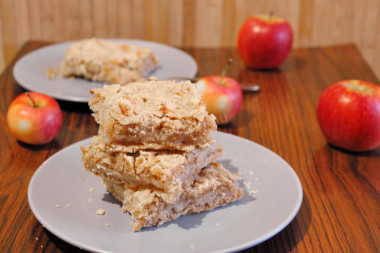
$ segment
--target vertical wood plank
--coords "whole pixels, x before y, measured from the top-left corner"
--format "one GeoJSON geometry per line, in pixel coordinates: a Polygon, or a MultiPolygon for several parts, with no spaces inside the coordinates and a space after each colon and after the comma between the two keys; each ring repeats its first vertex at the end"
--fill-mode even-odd
{"type": "Polygon", "coordinates": [[[168,2],[168,14],[169,16],[167,32],[168,30],[168,37],[167,42],[171,45],[179,47],[183,44],[182,42],[185,30],[183,29],[184,25],[184,19],[187,18],[182,16],[184,5],[183,0],[179,0],[175,1],[170,1],[170,5],[168,2]]]}
{"type": "Polygon", "coordinates": [[[377,40],[380,30],[380,15],[379,17],[380,11],[380,1],[374,1],[374,0],[368,2],[366,8],[366,17],[363,24],[361,32],[362,34],[362,42],[361,44],[365,47],[373,48],[376,46],[377,40]]]}
{"type": "Polygon", "coordinates": [[[5,61],[6,63],[10,61],[17,51],[18,47],[16,31],[14,30],[18,29],[18,25],[16,21],[17,21],[14,14],[13,16],[14,6],[14,2],[8,1],[1,1],[2,18],[3,22],[2,21],[3,42],[3,46],[5,61]]]}
{"type": "Polygon", "coordinates": [[[118,5],[118,12],[117,10],[118,20],[119,24],[117,33],[120,38],[127,38],[131,37],[132,33],[132,22],[133,18],[132,11],[133,2],[129,0],[128,1],[124,0],[119,0],[118,5]]]}
{"type": "Polygon", "coordinates": [[[156,18],[152,17],[152,16],[154,12],[153,7],[153,0],[146,0],[145,3],[145,16],[144,14],[145,20],[145,38],[149,40],[153,40],[154,34],[153,36],[154,32],[153,30],[154,28],[154,19],[156,18]]]}
{"type": "Polygon", "coordinates": [[[222,8],[223,2],[216,0],[206,0],[202,1],[195,1],[195,24],[194,22],[195,29],[195,35],[194,46],[213,47],[217,45],[221,45],[222,39],[221,33],[222,31],[222,24],[221,20],[223,19],[222,12],[222,8]]]}
{"type": "Polygon", "coordinates": [[[132,7],[132,31],[131,35],[133,38],[140,39],[145,39],[145,28],[146,24],[145,13],[145,9],[146,1],[138,0],[133,0],[132,7]]]}
{"type": "Polygon", "coordinates": [[[295,34],[294,47],[330,45],[355,42],[358,46],[363,55],[380,77],[379,55],[380,17],[380,0],[301,0],[289,1],[267,0],[202,0],[178,0],[174,1],[166,0],[54,0],[0,0],[1,11],[0,15],[1,27],[0,58],[1,70],[11,59],[23,43],[28,40],[65,41],[97,36],[106,38],[115,37],[152,40],[176,46],[223,47],[236,46],[236,36],[241,23],[250,16],[272,12],[277,16],[287,19],[291,24],[295,34]]]}
{"type": "Polygon", "coordinates": [[[3,23],[4,25],[2,10],[3,10],[1,1],[0,4],[0,38],[0,71],[1,73],[4,68],[5,70],[6,65],[4,53],[3,47],[4,49],[4,44],[3,39],[4,41],[3,30],[3,23]]]}
{"type": "MultiPolygon", "coordinates": [[[[380,32],[377,32],[377,36],[375,40],[376,42],[376,44],[372,53],[372,58],[369,62],[372,67],[373,67],[375,72],[377,75],[378,79],[380,79],[380,56],[379,58],[380,52],[380,32]]],[[[376,31],[379,31],[380,29],[380,19],[378,18],[377,20],[376,31]]],[[[378,6],[377,11],[377,17],[380,17],[380,6],[378,6]]]]}
{"type": "Polygon", "coordinates": [[[18,23],[19,21],[20,26],[18,30],[16,31],[17,33],[17,40],[20,44],[21,43],[29,38],[28,19],[29,18],[27,18],[29,14],[27,10],[27,0],[23,0],[18,3],[20,4],[15,4],[14,10],[16,11],[13,13],[12,14],[16,16],[18,23]]]}
{"type": "Polygon", "coordinates": [[[317,40],[322,44],[319,45],[326,45],[328,44],[330,39],[332,39],[327,35],[331,34],[332,30],[332,24],[334,21],[334,15],[327,15],[327,12],[335,12],[333,11],[332,11],[334,7],[333,1],[316,1],[315,3],[314,10],[313,14],[316,21],[315,23],[311,24],[313,27],[310,34],[311,42],[310,42],[313,46],[317,40]]]}
{"type": "Polygon", "coordinates": [[[146,11],[145,15],[146,25],[146,29],[145,33],[148,40],[152,40],[157,41],[163,43],[168,43],[168,18],[169,20],[168,6],[169,4],[167,0],[155,0],[153,1],[146,1],[146,11]]]}
{"type": "Polygon", "coordinates": [[[91,37],[93,36],[92,17],[91,6],[91,2],[87,0],[79,1],[71,0],[67,0],[62,7],[63,17],[62,21],[56,20],[57,24],[59,21],[62,25],[63,23],[62,32],[65,35],[57,39],[58,41],[65,40],[73,40],[91,37]],[[77,7],[79,3],[79,8],[77,7]]]}
{"type": "Polygon", "coordinates": [[[30,38],[27,39],[38,39],[42,37],[41,32],[42,28],[41,19],[40,20],[41,14],[41,1],[27,1],[28,14],[27,19],[29,32],[30,38]]]}
{"type": "Polygon", "coordinates": [[[236,24],[236,2],[234,1],[225,0],[223,1],[222,12],[223,10],[222,19],[222,45],[220,46],[226,47],[235,46],[236,44],[236,38],[238,30],[238,28],[240,24],[236,24]]]}
{"type": "Polygon", "coordinates": [[[195,7],[192,0],[184,0],[183,17],[183,23],[184,21],[183,27],[184,31],[183,46],[187,46],[186,47],[194,45],[195,27],[194,22],[195,24],[195,7]]]}
{"type": "Polygon", "coordinates": [[[355,15],[355,11],[353,8],[353,4],[354,0],[338,0],[334,2],[334,6],[333,11],[330,15],[334,17],[334,21],[331,28],[334,32],[330,33],[331,40],[331,44],[344,43],[344,44],[348,43],[352,41],[353,35],[353,18],[351,18],[355,15]]]}
{"type": "Polygon", "coordinates": [[[118,37],[119,25],[117,13],[118,13],[119,5],[118,6],[119,1],[117,0],[108,0],[104,2],[105,4],[105,9],[103,10],[105,13],[106,35],[109,39],[110,38],[118,37]]]}
{"type": "Polygon", "coordinates": [[[54,13],[53,2],[55,1],[45,0],[41,0],[40,3],[40,17],[41,31],[40,38],[43,40],[52,40],[54,37],[53,32],[55,28],[54,27],[54,13]]]}
{"type": "Polygon", "coordinates": [[[94,36],[98,37],[107,38],[107,29],[106,18],[107,20],[106,14],[104,10],[106,9],[106,1],[102,0],[93,0],[92,3],[92,14],[94,26],[94,36]]]}
{"type": "Polygon", "coordinates": [[[297,28],[298,34],[298,38],[296,38],[296,41],[299,46],[305,46],[310,45],[312,41],[311,38],[312,32],[311,28],[313,23],[314,9],[314,0],[303,0],[305,1],[301,1],[301,5],[299,19],[299,27],[297,28]]]}
{"type": "Polygon", "coordinates": [[[72,8],[79,3],[80,4],[78,16],[78,23],[80,20],[81,26],[81,32],[80,30],[79,35],[77,34],[72,34],[69,39],[76,39],[80,37],[92,37],[95,35],[94,28],[94,19],[92,9],[93,9],[92,0],[83,0],[79,1],[73,0],[72,3],[72,8]]]}
{"type": "Polygon", "coordinates": [[[52,9],[53,17],[52,15],[53,25],[53,29],[52,34],[53,38],[48,40],[51,40],[57,42],[61,40],[61,38],[65,39],[67,36],[67,29],[65,25],[65,21],[67,18],[67,14],[66,9],[67,3],[62,1],[51,1],[52,3],[52,9]]]}

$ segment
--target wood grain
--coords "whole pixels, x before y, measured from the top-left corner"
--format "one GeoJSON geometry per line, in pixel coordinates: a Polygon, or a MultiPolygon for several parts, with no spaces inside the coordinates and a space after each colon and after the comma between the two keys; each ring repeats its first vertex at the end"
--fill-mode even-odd
{"type": "Polygon", "coordinates": [[[365,59],[380,79],[380,29],[380,1],[376,0],[302,0],[285,1],[275,0],[201,0],[178,0],[174,1],[164,0],[57,0],[53,1],[45,0],[0,0],[0,72],[6,67],[17,51],[26,41],[31,39],[58,42],[93,37],[116,38],[129,38],[149,40],[180,47],[236,47],[236,36],[241,23],[250,16],[272,12],[276,15],[289,20],[293,28],[295,36],[294,47],[335,45],[350,43],[355,43],[365,59]]]}
{"type": "MultiPolygon", "coordinates": [[[[379,197],[380,185],[380,148],[365,153],[353,153],[335,148],[327,144],[320,131],[315,116],[315,109],[319,95],[328,85],[338,80],[350,78],[366,79],[375,83],[379,81],[354,45],[350,44],[342,46],[305,48],[295,49],[280,69],[271,71],[254,71],[246,68],[238,59],[237,49],[231,48],[183,48],[194,57],[199,66],[199,77],[219,73],[229,56],[235,60],[227,75],[245,84],[260,84],[261,93],[245,93],[242,109],[232,123],[226,126],[219,127],[219,131],[235,134],[256,142],[274,151],[291,165],[299,177],[303,186],[304,198],[300,211],[292,222],[283,230],[272,238],[244,252],[380,252],[380,201],[379,197]]],[[[12,69],[16,60],[23,55],[48,43],[35,41],[26,43],[11,62],[0,77],[0,228],[0,248],[2,252],[82,252],[77,248],[59,239],[42,227],[32,214],[27,201],[27,186],[32,175],[44,160],[68,145],[97,133],[97,127],[86,104],[81,104],[59,101],[62,108],[64,117],[62,129],[54,141],[44,146],[37,147],[19,143],[10,133],[6,124],[6,113],[11,100],[23,91],[15,82],[12,75],[12,69]]]]}
{"type": "Polygon", "coordinates": [[[2,252],[35,252],[49,250],[49,248],[56,250],[57,246],[64,252],[74,252],[78,250],[71,246],[60,241],[54,244],[59,239],[55,238],[50,241],[51,234],[47,232],[44,228],[37,223],[35,218],[30,211],[27,199],[27,188],[32,175],[42,162],[59,150],[68,145],[93,135],[97,132],[97,127],[93,119],[89,117],[90,113],[87,105],[79,104],[75,104],[59,101],[59,103],[63,111],[63,125],[56,139],[44,146],[32,146],[18,142],[15,138],[11,138],[11,134],[6,123],[6,113],[10,103],[16,96],[25,91],[15,84],[12,73],[12,68],[16,59],[28,52],[47,44],[48,43],[28,43],[23,47],[0,77],[0,92],[1,96],[0,103],[0,190],[0,226],[2,230],[0,237],[0,248],[2,252]]]}

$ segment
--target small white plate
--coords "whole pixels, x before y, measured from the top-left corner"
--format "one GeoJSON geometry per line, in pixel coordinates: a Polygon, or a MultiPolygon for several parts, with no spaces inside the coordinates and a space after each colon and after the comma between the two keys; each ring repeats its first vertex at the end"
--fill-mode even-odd
{"type": "Polygon", "coordinates": [[[132,232],[133,221],[129,213],[122,213],[120,203],[104,190],[100,178],[91,175],[84,171],[81,159],[80,146],[88,144],[89,139],[84,140],[70,146],[58,152],[44,162],[33,176],[29,184],[28,195],[29,204],[33,213],[43,226],[58,237],[73,245],[86,250],[100,252],[226,252],[241,250],[258,244],[268,239],[283,229],[296,215],[301,205],[303,193],[299,179],[291,167],[280,157],[266,148],[248,140],[226,133],[216,132],[214,136],[218,143],[222,144],[224,150],[223,155],[218,161],[231,171],[242,175],[241,185],[245,191],[245,196],[241,199],[224,207],[217,208],[211,211],[185,216],[161,226],[143,229],[139,232],[132,232]],[[96,211],[101,208],[105,210],[105,215],[97,215],[96,211]]]}
{"type": "MultiPolygon", "coordinates": [[[[62,78],[59,74],[55,80],[48,79],[45,72],[50,68],[54,68],[59,72],[59,64],[64,58],[64,52],[74,41],[55,44],[38,49],[31,52],[24,56],[16,62],[13,71],[14,78],[19,85],[28,90],[44,93],[58,99],[69,101],[82,102],[88,102],[90,95],[89,90],[93,88],[101,87],[106,83],[100,82],[94,82],[79,78],[70,79],[68,78],[62,78]]],[[[161,80],[177,76],[193,78],[197,72],[197,65],[194,59],[187,53],[179,49],[162,44],[148,41],[123,39],[108,39],[111,41],[116,41],[138,46],[142,46],[150,48],[159,58],[159,64],[148,76],[154,76],[161,80]]]]}

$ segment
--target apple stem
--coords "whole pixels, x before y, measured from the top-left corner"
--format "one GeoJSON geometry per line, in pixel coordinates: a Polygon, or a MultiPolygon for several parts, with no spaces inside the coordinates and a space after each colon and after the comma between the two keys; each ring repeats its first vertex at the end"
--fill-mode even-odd
{"type": "Polygon", "coordinates": [[[228,69],[232,62],[232,58],[229,58],[225,67],[221,74],[221,77],[219,81],[219,84],[222,85],[223,81],[224,78],[228,69]]]}
{"type": "Polygon", "coordinates": [[[26,92],[26,94],[30,99],[32,102],[32,104],[33,108],[37,108],[37,106],[34,99],[32,97],[29,92],[26,92]]]}

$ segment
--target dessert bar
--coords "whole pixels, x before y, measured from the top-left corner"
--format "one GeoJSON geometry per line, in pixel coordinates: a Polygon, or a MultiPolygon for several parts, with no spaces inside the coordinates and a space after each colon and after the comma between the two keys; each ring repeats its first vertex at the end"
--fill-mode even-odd
{"type": "Polygon", "coordinates": [[[110,83],[120,83],[122,84],[139,80],[145,80],[145,76],[158,64],[158,58],[151,49],[144,47],[140,47],[119,42],[109,41],[97,38],[91,38],[78,41],[72,44],[65,52],[65,56],[60,65],[60,72],[63,77],[82,77],[94,81],[102,81],[110,83]]]}
{"type": "Polygon", "coordinates": [[[170,149],[190,151],[195,148],[200,147],[214,141],[211,132],[216,130],[215,116],[209,115],[204,104],[201,100],[201,95],[198,91],[195,84],[188,81],[184,82],[162,81],[148,81],[146,82],[135,82],[124,85],[107,85],[102,88],[92,89],[91,92],[94,96],[90,99],[89,104],[95,119],[99,125],[99,134],[102,135],[105,143],[115,143],[124,145],[129,147],[131,152],[141,149],[170,149]]]}
{"type": "Polygon", "coordinates": [[[190,152],[167,150],[140,150],[134,153],[129,153],[122,150],[126,147],[119,145],[113,145],[103,144],[101,136],[95,136],[89,145],[82,147],[82,159],[84,163],[85,169],[93,174],[98,175],[110,181],[127,183],[130,187],[149,187],[156,190],[166,202],[172,203],[182,193],[184,188],[192,183],[195,175],[199,173],[201,169],[205,167],[216,159],[221,156],[222,150],[220,145],[215,143],[207,146],[201,149],[195,149],[190,152]]]}
{"type": "Polygon", "coordinates": [[[211,163],[198,174],[195,176],[194,181],[190,186],[186,188],[179,198],[174,203],[168,203],[164,201],[156,190],[148,187],[132,188],[122,183],[117,183],[103,178],[103,182],[107,190],[117,199],[123,203],[122,211],[130,213],[134,219],[134,230],[137,231],[144,227],[156,226],[175,219],[179,216],[211,210],[217,207],[222,206],[239,199],[243,196],[243,191],[238,185],[238,176],[231,173],[218,163],[211,163]]]}

